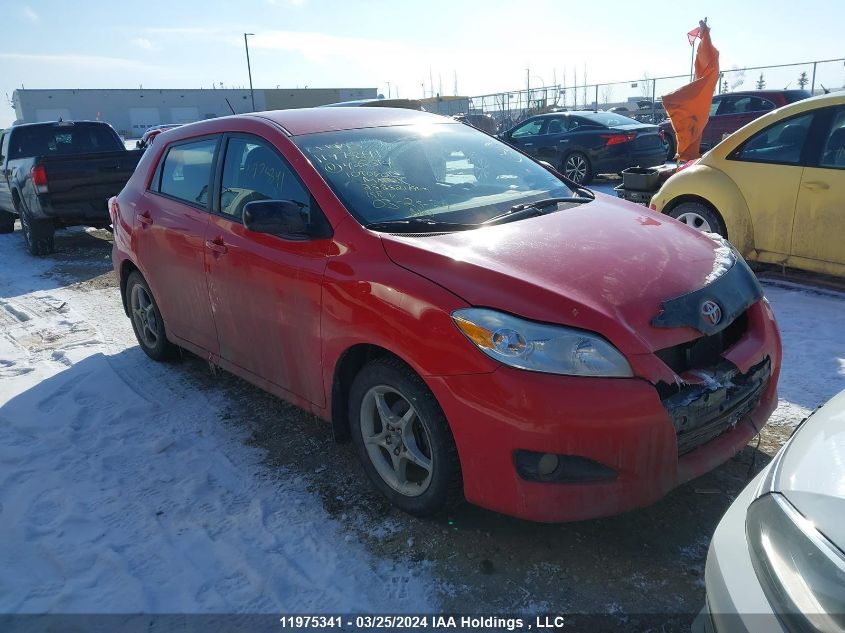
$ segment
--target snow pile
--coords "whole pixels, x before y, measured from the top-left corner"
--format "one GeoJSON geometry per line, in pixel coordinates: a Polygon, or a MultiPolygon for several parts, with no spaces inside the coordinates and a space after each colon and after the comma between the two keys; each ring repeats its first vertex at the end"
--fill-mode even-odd
{"type": "Polygon", "coordinates": [[[325,512],[319,498],[305,489],[308,483],[263,466],[261,450],[247,447],[238,432],[219,418],[227,405],[223,396],[198,392],[181,377],[179,367],[154,364],[138,349],[115,289],[56,288],[54,279],[42,275],[50,264],[24,255],[20,235],[0,236],[3,264],[0,273],[0,612],[282,612],[427,611],[434,609],[431,584],[424,571],[374,557],[325,512]]]}

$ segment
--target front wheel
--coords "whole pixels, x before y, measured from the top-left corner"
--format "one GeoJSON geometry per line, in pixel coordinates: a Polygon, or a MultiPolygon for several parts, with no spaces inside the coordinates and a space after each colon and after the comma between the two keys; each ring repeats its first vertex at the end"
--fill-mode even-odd
{"type": "Polygon", "coordinates": [[[360,459],[373,485],[397,507],[415,516],[427,516],[439,513],[453,506],[463,498],[460,465],[455,444],[447,421],[434,396],[420,378],[407,366],[395,359],[381,358],[368,363],[353,380],[349,400],[349,417],[353,439],[360,459]]]}
{"type": "Polygon", "coordinates": [[[141,348],[152,359],[159,362],[175,357],[176,347],[167,340],[165,327],[163,319],[148,284],[139,272],[133,272],[128,277],[126,287],[126,294],[130,317],[135,334],[141,348]]]}
{"type": "Polygon", "coordinates": [[[666,214],[697,230],[708,233],[717,233],[727,239],[727,233],[722,220],[716,212],[710,207],[702,202],[694,201],[689,201],[678,204],[666,214]]]}
{"type": "Polygon", "coordinates": [[[584,185],[589,183],[593,177],[592,167],[587,156],[580,152],[574,152],[566,157],[561,170],[566,177],[578,184],[584,185]]]}

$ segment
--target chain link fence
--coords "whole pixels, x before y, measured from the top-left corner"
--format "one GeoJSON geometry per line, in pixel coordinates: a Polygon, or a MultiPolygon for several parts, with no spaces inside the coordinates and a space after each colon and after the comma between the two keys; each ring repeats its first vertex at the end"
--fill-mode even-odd
{"type": "MultiPolygon", "coordinates": [[[[548,86],[528,86],[523,89],[471,97],[450,102],[443,100],[438,103],[437,112],[448,115],[463,113],[488,114],[494,118],[501,129],[506,129],[535,114],[560,110],[612,110],[646,123],[658,123],[667,117],[661,103],[662,96],[690,82],[690,73],[660,77],[643,77],[639,79],[569,86],[564,83],[548,86]]],[[[767,89],[804,89],[814,94],[845,89],[845,58],[743,68],[721,69],[717,93],[767,89]]]]}

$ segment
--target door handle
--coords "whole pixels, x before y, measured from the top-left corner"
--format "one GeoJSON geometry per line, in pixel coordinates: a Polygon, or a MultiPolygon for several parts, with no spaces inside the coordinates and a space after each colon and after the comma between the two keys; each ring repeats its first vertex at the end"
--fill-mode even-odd
{"type": "Polygon", "coordinates": [[[228,249],[221,238],[217,238],[214,240],[206,240],[205,245],[208,249],[218,254],[223,254],[227,253],[228,249]]]}
{"type": "Polygon", "coordinates": [[[145,211],[138,216],[139,221],[142,225],[147,226],[153,224],[153,220],[151,215],[149,211],[145,211]]]}
{"type": "Polygon", "coordinates": [[[817,191],[828,190],[830,186],[828,183],[821,181],[809,181],[802,183],[803,187],[811,191],[817,191]]]}

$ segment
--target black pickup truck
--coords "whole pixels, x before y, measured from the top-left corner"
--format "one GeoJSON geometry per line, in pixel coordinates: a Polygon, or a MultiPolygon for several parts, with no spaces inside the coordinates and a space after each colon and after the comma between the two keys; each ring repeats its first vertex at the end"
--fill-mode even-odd
{"type": "Polygon", "coordinates": [[[97,121],[58,121],[15,125],[3,131],[0,139],[0,234],[13,232],[15,218],[19,217],[28,250],[34,255],[46,255],[54,251],[54,233],[56,228],[79,225],[106,228],[110,222],[107,202],[110,197],[119,193],[132,174],[143,152],[127,150],[119,136],[109,124],[97,121]]]}

